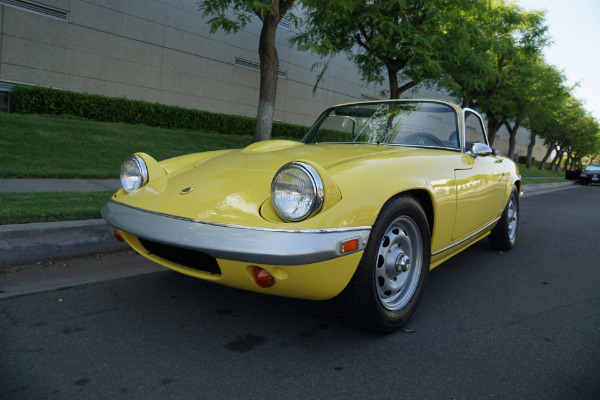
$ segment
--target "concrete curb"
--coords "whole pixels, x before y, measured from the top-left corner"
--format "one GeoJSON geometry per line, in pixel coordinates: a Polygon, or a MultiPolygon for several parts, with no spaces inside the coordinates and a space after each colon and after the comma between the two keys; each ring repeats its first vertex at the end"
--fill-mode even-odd
{"type": "Polygon", "coordinates": [[[113,236],[111,227],[102,219],[95,220],[85,220],[62,222],[4,225],[0,226],[0,263],[12,263],[43,259],[62,256],[69,256],[111,251],[128,248],[127,244],[118,242],[113,236]]]}

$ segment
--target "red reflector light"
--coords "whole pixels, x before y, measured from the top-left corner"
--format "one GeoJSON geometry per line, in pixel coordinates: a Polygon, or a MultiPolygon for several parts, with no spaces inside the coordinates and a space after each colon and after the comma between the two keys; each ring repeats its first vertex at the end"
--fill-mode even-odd
{"type": "Polygon", "coordinates": [[[269,272],[262,268],[255,266],[252,270],[253,279],[258,286],[262,288],[267,288],[273,286],[275,283],[275,279],[269,272]]]}
{"type": "Polygon", "coordinates": [[[343,252],[345,253],[357,250],[358,248],[358,239],[353,239],[342,243],[344,244],[343,245],[343,252]]]}
{"type": "Polygon", "coordinates": [[[124,240],[117,230],[113,230],[113,234],[115,238],[118,242],[123,242],[124,240]]]}

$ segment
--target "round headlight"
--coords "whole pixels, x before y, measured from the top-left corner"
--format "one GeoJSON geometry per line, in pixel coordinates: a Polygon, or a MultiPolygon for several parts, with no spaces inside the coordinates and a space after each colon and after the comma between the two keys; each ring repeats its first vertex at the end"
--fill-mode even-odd
{"type": "Polygon", "coordinates": [[[143,186],[148,182],[148,172],[146,164],[142,158],[136,155],[133,155],[126,158],[121,167],[120,179],[122,187],[127,193],[131,193],[137,190],[143,186]]]}
{"type": "Polygon", "coordinates": [[[319,211],[323,203],[324,195],[323,183],[318,173],[313,167],[308,164],[300,162],[292,162],[285,165],[276,173],[271,185],[271,196],[276,211],[283,220],[293,222],[300,221],[313,215],[319,211]]]}

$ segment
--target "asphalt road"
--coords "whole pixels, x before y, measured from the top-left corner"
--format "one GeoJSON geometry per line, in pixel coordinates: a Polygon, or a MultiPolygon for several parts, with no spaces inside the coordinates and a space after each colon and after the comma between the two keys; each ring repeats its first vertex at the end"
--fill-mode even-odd
{"type": "Polygon", "coordinates": [[[335,301],[313,302],[265,296],[214,285],[155,267],[133,254],[123,253],[6,268],[0,276],[0,290],[17,292],[23,276],[28,283],[26,294],[0,299],[0,399],[205,399],[243,398],[288,399],[292,398],[529,399],[600,399],[600,187],[575,187],[571,189],[522,198],[518,244],[510,253],[490,250],[485,239],[431,272],[423,301],[404,331],[382,337],[359,331],[348,325],[337,312],[335,301]],[[34,280],[43,276],[58,277],[51,286],[34,280]]]}

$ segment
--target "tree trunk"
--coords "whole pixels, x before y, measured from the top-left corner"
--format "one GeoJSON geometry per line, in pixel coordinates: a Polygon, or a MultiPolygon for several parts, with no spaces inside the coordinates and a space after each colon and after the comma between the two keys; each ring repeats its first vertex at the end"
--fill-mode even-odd
{"type": "Polygon", "coordinates": [[[465,94],[461,104],[461,108],[468,108],[466,107],[472,108],[472,102],[473,98],[472,95],[468,94],[465,94]]]}
{"type": "Polygon", "coordinates": [[[514,130],[515,133],[511,132],[509,138],[508,158],[512,158],[514,151],[516,139],[516,131],[519,128],[517,127],[518,128],[514,130]]]}
{"type": "Polygon", "coordinates": [[[509,143],[508,154],[507,154],[509,158],[512,158],[515,146],[517,132],[520,126],[520,122],[518,119],[512,127],[511,127],[509,123],[507,121],[505,124],[509,132],[509,143]]]}
{"type": "Polygon", "coordinates": [[[552,161],[549,168],[550,171],[555,171],[558,163],[558,165],[560,165],[560,161],[563,155],[564,151],[562,149],[561,151],[557,151],[557,153],[556,155],[552,161]]]}
{"type": "Polygon", "coordinates": [[[416,86],[420,82],[415,81],[412,81],[408,82],[398,88],[398,99],[401,94],[410,89],[411,89],[416,86]]]}
{"type": "Polygon", "coordinates": [[[388,66],[387,71],[388,69],[388,76],[390,91],[390,99],[399,99],[399,89],[398,82],[397,71],[392,69],[388,66]]]}
{"type": "Polygon", "coordinates": [[[275,39],[277,27],[280,17],[277,15],[268,15],[264,17],[259,43],[260,75],[260,82],[259,101],[253,142],[257,142],[270,139],[271,137],[275,106],[278,74],[279,61],[277,51],[275,47],[275,39]]]}
{"type": "Polygon", "coordinates": [[[562,160],[564,156],[565,151],[561,151],[560,156],[557,161],[557,162],[554,167],[554,171],[559,171],[562,164],[562,160]]]}
{"type": "Polygon", "coordinates": [[[491,118],[489,119],[488,120],[488,139],[490,147],[492,147],[497,133],[502,126],[505,122],[506,118],[501,119],[503,120],[496,120],[492,118],[491,118]]]}
{"type": "Polygon", "coordinates": [[[567,152],[567,159],[563,167],[563,172],[565,172],[569,169],[570,169],[572,161],[572,154],[571,152],[567,152]]]}
{"type": "Polygon", "coordinates": [[[555,148],[554,144],[551,144],[548,148],[548,150],[541,162],[539,168],[540,170],[544,170],[545,165],[552,152],[553,152],[555,148]]]}
{"type": "Polygon", "coordinates": [[[530,135],[530,141],[527,148],[527,156],[526,167],[529,171],[530,170],[532,165],[532,153],[535,146],[536,140],[536,135],[534,131],[531,131],[530,135]]]}

